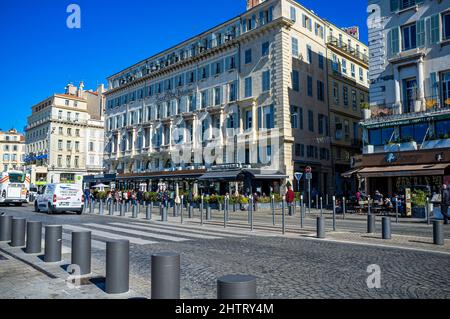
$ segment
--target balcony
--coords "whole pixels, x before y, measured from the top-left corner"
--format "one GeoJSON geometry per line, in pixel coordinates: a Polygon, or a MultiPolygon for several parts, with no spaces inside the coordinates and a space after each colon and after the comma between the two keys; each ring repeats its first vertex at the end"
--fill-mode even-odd
{"type": "Polygon", "coordinates": [[[330,36],[329,35],[327,44],[337,49],[341,52],[351,57],[368,66],[369,61],[369,57],[368,55],[356,50],[355,48],[332,36],[330,36]]]}

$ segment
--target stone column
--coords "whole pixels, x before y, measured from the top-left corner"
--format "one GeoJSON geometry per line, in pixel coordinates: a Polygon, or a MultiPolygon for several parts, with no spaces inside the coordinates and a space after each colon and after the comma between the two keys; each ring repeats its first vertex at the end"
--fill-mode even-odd
{"type": "Polygon", "coordinates": [[[394,106],[396,115],[397,114],[401,114],[403,113],[402,104],[401,100],[402,100],[401,96],[400,81],[400,76],[399,72],[398,67],[394,66],[394,75],[395,95],[395,106],[394,106]]]}
{"type": "Polygon", "coordinates": [[[425,102],[424,81],[424,69],[423,60],[421,57],[420,59],[417,66],[417,79],[418,85],[417,100],[415,103],[415,107],[414,112],[419,112],[424,110],[425,102]]]}

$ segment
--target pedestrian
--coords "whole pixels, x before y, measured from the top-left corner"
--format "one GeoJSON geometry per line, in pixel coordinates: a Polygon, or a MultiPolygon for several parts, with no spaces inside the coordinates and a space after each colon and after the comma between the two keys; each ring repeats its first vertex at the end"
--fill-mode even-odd
{"type": "Polygon", "coordinates": [[[357,203],[359,203],[361,199],[361,192],[358,190],[356,193],[356,199],[357,203]]]}
{"type": "Polygon", "coordinates": [[[292,208],[295,198],[295,194],[291,186],[288,186],[288,190],[286,194],[286,200],[288,207],[290,217],[291,216],[293,215],[292,208]]]}
{"type": "Polygon", "coordinates": [[[441,203],[441,213],[443,216],[444,220],[444,224],[448,226],[449,222],[450,217],[448,213],[448,209],[450,205],[450,189],[449,189],[447,184],[444,184],[442,188],[441,203]]]}

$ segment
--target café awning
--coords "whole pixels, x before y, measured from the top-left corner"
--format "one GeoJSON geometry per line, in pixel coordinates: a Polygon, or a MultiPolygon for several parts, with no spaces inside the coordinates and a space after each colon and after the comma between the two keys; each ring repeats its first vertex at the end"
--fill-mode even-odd
{"type": "Polygon", "coordinates": [[[357,173],[362,169],[360,168],[356,168],[358,169],[353,169],[348,171],[341,174],[342,177],[347,178],[351,178],[351,176],[355,174],[356,173],[357,173]]]}
{"type": "Polygon", "coordinates": [[[211,171],[206,173],[199,178],[199,180],[206,181],[238,181],[242,179],[243,178],[243,174],[242,170],[226,170],[224,171],[211,171]]]}
{"type": "Polygon", "coordinates": [[[378,167],[368,167],[361,169],[358,173],[358,175],[365,178],[376,177],[394,177],[421,176],[444,175],[446,170],[450,165],[450,164],[446,164],[439,164],[417,165],[402,165],[398,166],[378,167]]]}

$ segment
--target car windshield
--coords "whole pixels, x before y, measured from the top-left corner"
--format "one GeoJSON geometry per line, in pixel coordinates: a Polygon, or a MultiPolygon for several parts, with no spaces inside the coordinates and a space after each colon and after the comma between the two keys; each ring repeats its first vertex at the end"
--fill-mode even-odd
{"type": "Polygon", "coordinates": [[[9,179],[10,183],[23,183],[25,179],[25,175],[23,174],[14,173],[10,173],[9,175],[9,179]]]}

